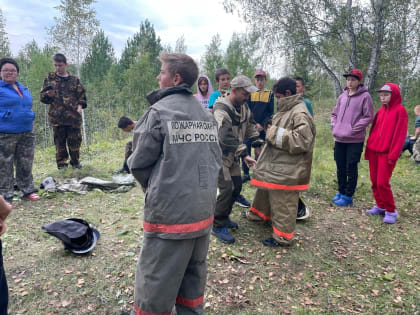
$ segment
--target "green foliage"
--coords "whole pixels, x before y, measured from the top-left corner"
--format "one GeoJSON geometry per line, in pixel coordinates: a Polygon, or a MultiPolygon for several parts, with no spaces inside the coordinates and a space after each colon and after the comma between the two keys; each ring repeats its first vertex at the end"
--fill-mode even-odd
{"type": "Polygon", "coordinates": [[[153,25],[146,19],[145,21],[140,24],[140,28],[139,32],[135,33],[132,38],[129,38],[123,51],[121,57],[119,64],[123,71],[127,70],[137,59],[146,54],[147,54],[149,58],[149,62],[154,65],[156,71],[158,71],[160,64],[157,58],[162,50],[161,40],[159,36],[156,35],[153,25]]]}
{"type": "Polygon", "coordinates": [[[109,40],[105,35],[103,30],[99,30],[94,37],[88,51],[87,55],[83,64],[81,68],[81,81],[86,82],[100,84],[100,83],[106,75],[114,62],[115,62],[114,50],[109,40]]]}
{"type": "Polygon", "coordinates": [[[11,57],[10,44],[7,34],[5,30],[5,26],[6,22],[4,17],[3,16],[2,10],[0,7],[0,58],[9,57],[11,57]]]}
{"type": "Polygon", "coordinates": [[[257,62],[256,58],[254,57],[254,53],[256,49],[256,40],[245,35],[241,34],[234,33],[230,41],[225,54],[224,58],[224,62],[230,72],[232,77],[233,77],[239,74],[242,74],[252,78],[256,68],[257,62]]]}
{"type": "Polygon", "coordinates": [[[223,53],[220,47],[221,45],[221,39],[219,34],[215,34],[217,35],[213,36],[209,45],[206,45],[206,50],[202,58],[201,62],[204,73],[211,79],[214,87],[215,85],[215,71],[220,68],[224,67],[224,62],[223,53]]]}
{"type": "Polygon", "coordinates": [[[270,0],[262,2],[257,0],[224,0],[226,10],[240,12],[252,31],[258,36],[261,45],[266,53],[264,59],[276,59],[278,52],[286,55],[290,72],[297,73],[306,78],[317,68],[321,70],[329,76],[337,95],[341,93],[343,80],[340,75],[351,68],[360,68],[364,73],[364,83],[370,91],[374,91],[376,87],[388,79],[406,86],[416,74],[420,51],[420,25],[418,1],[410,0],[335,1],[315,0],[270,0]]]}
{"type": "Polygon", "coordinates": [[[174,52],[177,53],[184,53],[184,55],[187,51],[187,47],[185,43],[185,36],[183,35],[177,39],[175,46],[174,52]]]}
{"type": "MultiPolygon", "coordinates": [[[[97,1],[93,0],[61,0],[59,5],[54,8],[60,12],[61,16],[59,17],[54,17],[55,25],[48,29],[48,31],[53,43],[65,51],[65,52],[74,62],[77,66],[78,71],[93,37],[99,25],[99,22],[96,18],[96,12],[91,6],[97,1]]],[[[79,77],[80,73],[76,73],[79,77]]]]}
{"type": "Polygon", "coordinates": [[[138,117],[148,106],[145,98],[147,94],[158,87],[155,68],[153,64],[150,64],[150,58],[148,54],[144,54],[135,61],[124,73],[124,80],[125,84],[122,89],[119,98],[125,106],[125,110],[128,114],[132,114],[138,117]]]}
{"type": "Polygon", "coordinates": [[[54,70],[52,64],[52,57],[55,49],[47,45],[42,49],[38,46],[36,42],[32,41],[26,45],[17,57],[17,61],[20,67],[20,71],[18,80],[27,87],[31,91],[33,98],[33,110],[36,116],[34,123],[35,132],[37,137],[37,143],[42,143],[44,146],[52,143],[50,127],[48,123],[48,105],[41,103],[39,93],[42,87],[44,79],[48,73],[54,70]]]}

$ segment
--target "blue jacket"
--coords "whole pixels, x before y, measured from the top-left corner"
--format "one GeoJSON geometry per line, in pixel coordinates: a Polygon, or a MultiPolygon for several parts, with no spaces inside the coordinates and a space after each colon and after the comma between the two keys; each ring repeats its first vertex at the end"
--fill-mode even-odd
{"type": "Polygon", "coordinates": [[[32,96],[27,87],[16,81],[16,84],[23,96],[22,98],[10,83],[0,80],[0,133],[8,133],[12,134],[30,132],[33,130],[33,121],[35,117],[35,114],[32,110],[32,96]]]}

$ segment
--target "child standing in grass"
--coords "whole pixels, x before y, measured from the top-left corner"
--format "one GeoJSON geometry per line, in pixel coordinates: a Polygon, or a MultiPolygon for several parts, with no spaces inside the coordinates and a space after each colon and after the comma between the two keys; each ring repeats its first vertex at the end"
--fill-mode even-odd
{"type": "Polygon", "coordinates": [[[383,223],[394,224],[397,219],[398,213],[395,205],[391,187],[389,182],[394,168],[401,152],[407,132],[408,124],[408,115],[406,110],[401,104],[401,98],[400,89],[398,85],[391,83],[385,83],[378,91],[382,106],[375,115],[367,142],[365,154],[365,159],[369,161],[370,178],[372,183],[372,189],[376,204],[372,209],[366,211],[367,214],[374,215],[385,215],[383,223]]]}
{"type": "Polygon", "coordinates": [[[366,129],[372,120],[373,114],[373,103],[370,95],[367,89],[362,83],[363,73],[358,69],[353,69],[348,73],[343,75],[346,79],[346,88],[343,93],[339,96],[335,107],[331,115],[331,120],[332,132],[335,140],[334,151],[334,158],[336,162],[337,170],[338,191],[336,195],[332,200],[335,205],[340,206],[351,206],[353,203],[353,196],[357,187],[358,173],[358,165],[363,150],[363,146],[366,134],[366,129]]]}
{"type": "MultiPolygon", "coordinates": [[[[2,245],[0,239],[0,314],[7,314],[8,298],[8,288],[5,274],[3,265],[2,250],[2,245]]],[[[0,237],[6,230],[6,226],[5,221],[7,217],[11,212],[11,208],[9,204],[4,200],[2,196],[0,196],[0,237]]]]}

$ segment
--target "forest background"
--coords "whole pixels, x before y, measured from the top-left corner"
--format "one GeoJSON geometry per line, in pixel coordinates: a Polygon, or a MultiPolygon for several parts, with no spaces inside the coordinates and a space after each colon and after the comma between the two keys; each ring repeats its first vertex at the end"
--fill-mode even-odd
{"type": "MultiPolygon", "coordinates": [[[[315,102],[334,98],[341,92],[344,85],[342,74],[355,66],[363,71],[365,84],[371,92],[388,80],[401,85],[404,102],[411,117],[413,113],[412,109],[420,100],[420,76],[418,62],[420,50],[420,22],[418,1],[375,0],[367,1],[331,1],[327,0],[295,1],[272,0],[268,1],[244,0],[224,0],[225,11],[239,14],[248,26],[248,33],[234,33],[225,51],[221,47],[221,38],[218,33],[211,37],[204,53],[198,61],[201,73],[206,74],[212,79],[215,89],[214,74],[216,68],[227,67],[233,76],[243,74],[251,77],[258,66],[268,70],[269,77],[268,88],[281,76],[302,76],[307,82],[307,96],[315,102]]],[[[184,35],[180,34],[174,47],[162,42],[149,20],[139,21],[139,29],[126,43],[120,58],[117,59],[113,46],[101,28],[93,5],[95,0],[61,0],[56,9],[55,25],[48,29],[49,41],[43,48],[34,40],[28,43],[15,56],[20,66],[19,81],[28,87],[33,94],[34,110],[36,114],[35,129],[38,144],[44,147],[52,145],[51,129],[47,119],[48,106],[40,103],[38,95],[48,71],[53,71],[52,56],[59,51],[69,57],[71,72],[79,76],[87,91],[88,108],[85,112],[85,126],[86,144],[92,143],[97,136],[111,138],[121,135],[116,127],[118,118],[124,114],[137,120],[148,106],[145,96],[158,86],[156,78],[160,68],[158,57],[161,52],[188,52],[184,35]]],[[[5,28],[7,20],[0,8],[0,57],[11,56],[10,45],[5,28]]]]}
{"type": "MultiPolygon", "coordinates": [[[[235,234],[237,242],[229,247],[212,237],[208,257],[208,275],[204,308],[207,314],[418,314],[420,308],[418,271],[420,243],[419,232],[420,204],[418,184],[419,170],[407,153],[403,154],[394,171],[392,185],[398,206],[399,221],[393,226],[382,224],[382,218],[370,218],[363,213],[373,203],[366,161],[361,161],[359,182],[354,207],[344,208],[331,207],[329,200],[336,192],[333,146],[329,118],[337,96],[344,85],[343,74],[353,67],[361,68],[376,107],[381,106],[374,90],[387,80],[401,85],[405,105],[410,115],[409,130],[413,133],[413,107],[420,102],[418,58],[419,54],[420,22],[417,1],[392,0],[351,1],[305,0],[225,0],[226,11],[240,13],[250,29],[246,34],[234,34],[225,50],[221,48],[221,36],[217,34],[210,38],[204,54],[198,61],[202,73],[213,79],[215,69],[225,66],[234,75],[241,73],[251,77],[258,66],[269,72],[268,89],[279,76],[303,76],[307,82],[307,95],[314,105],[317,130],[310,189],[304,193],[304,199],[311,208],[312,216],[307,220],[298,222],[296,231],[297,245],[292,248],[274,250],[263,246],[260,241],[269,235],[271,227],[253,224],[242,218],[238,206],[234,207],[232,217],[241,227],[235,234]]],[[[122,114],[138,119],[147,108],[146,94],[158,87],[156,79],[160,66],[157,56],[164,51],[189,52],[181,33],[174,48],[163,43],[149,20],[139,21],[139,30],[127,41],[119,59],[96,18],[92,0],[62,0],[57,8],[56,24],[49,30],[50,42],[43,47],[34,41],[30,42],[15,56],[20,66],[19,80],[32,91],[36,116],[34,125],[38,143],[34,163],[34,181],[37,186],[48,175],[60,181],[73,177],[92,176],[107,179],[122,163],[124,144],[129,136],[117,128],[117,120],[122,114]],[[39,92],[47,72],[53,71],[52,57],[57,51],[68,55],[71,73],[79,74],[88,94],[88,107],[85,111],[87,141],[82,149],[82,170],[56,170],[51,131],[47,119],[48,106],[39,102],[39,92]]],[[[16,209],[8,220],[8,232],[2,236],[5,267],[9,285],[10,314],[118,314],[131,308],[133,304],[135,266],[142,242],[142,209],[145,196],[138,186],[126,194],[106,193],[96,190],[84,195],[40,192],[42,200],[34,202],[16,199],[16,209]],[[64,251],[61,243],[41,231],[40,227],[54,220],[81,216],[100,230],[101,238],[91,255],[76,256],[64,251]]],[[[11,55],[5,24],[7,20],[0,11],[0,57],[11,55]]],[[[243,195],[251,201],[256,189],[245,183],[243,195]]]]}

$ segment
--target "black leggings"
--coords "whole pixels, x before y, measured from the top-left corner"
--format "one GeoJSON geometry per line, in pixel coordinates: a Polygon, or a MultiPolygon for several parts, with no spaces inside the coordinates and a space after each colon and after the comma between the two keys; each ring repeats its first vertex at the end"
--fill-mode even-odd
{"type": "Polygon", "coordinates": [[[358,177],[358,164],[360,160],[363,149],[363,143],[345,143],[335,142],[334,153],[334,158],[336,162],[337,169],[338,189],[339,193],[348,197],[352,197],[354,194],[356,189],[358,177]]]}

